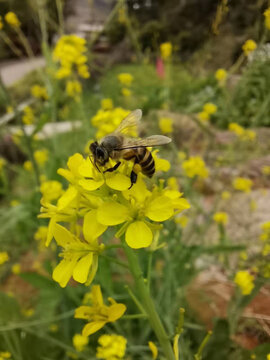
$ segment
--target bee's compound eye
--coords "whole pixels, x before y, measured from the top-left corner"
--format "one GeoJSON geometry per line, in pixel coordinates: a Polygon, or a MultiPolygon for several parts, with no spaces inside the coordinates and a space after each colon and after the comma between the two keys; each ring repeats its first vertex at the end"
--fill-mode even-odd
{"type": "Polygon", "coordinates": [[[97,156],[102,158],[103,156],[104,158],[104,152],[102,148],[97,148],[96,150],[96,154],[97,156]]]}
{"type": "Polygon", "coordinates": [[[96,142],[92,142],[94,143],[91,143],[89,148],[92,153],[95,153],[97,147],[97,143],[96,142]]]}

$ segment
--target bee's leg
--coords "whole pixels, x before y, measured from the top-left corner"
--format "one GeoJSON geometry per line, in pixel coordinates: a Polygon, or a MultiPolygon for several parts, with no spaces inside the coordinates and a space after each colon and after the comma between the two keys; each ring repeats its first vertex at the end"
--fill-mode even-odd
{"type": "Polygon", "coordinates": [[[112,167],[104,171],[103,173],[109,172],[113,172],[114,171],[120,166],[121,162],[120,161],[118,162],[112,167]]]}
{"type": "Polygon", "coordinates": [[[131,184],[129,188],[127,189],[131,189],[134,184],[136,183],[137,179],[137,173],[132,170],[130,176],[131,184]]]}

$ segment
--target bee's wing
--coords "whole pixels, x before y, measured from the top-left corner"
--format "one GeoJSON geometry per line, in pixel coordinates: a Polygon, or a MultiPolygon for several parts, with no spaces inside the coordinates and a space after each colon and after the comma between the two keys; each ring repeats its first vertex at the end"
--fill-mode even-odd
{"type": "Polygon", "coordinates": [[[116,133],[129,134],[133,132],[137,132],[139,123],[142,116],[142,110],[138,109],[133,111],[123,119],[119,126],[115,131],[114,133],[116,133]]]}
{"type": "Polygon", "coordinates": [[[114,150],[120,150],[132,148],[145,147],[159,146],[168,144],[172,141],[169,137],[161,135],[154,135],[143,139],[125,139],[125,141],[121,148],[114,150]]]}

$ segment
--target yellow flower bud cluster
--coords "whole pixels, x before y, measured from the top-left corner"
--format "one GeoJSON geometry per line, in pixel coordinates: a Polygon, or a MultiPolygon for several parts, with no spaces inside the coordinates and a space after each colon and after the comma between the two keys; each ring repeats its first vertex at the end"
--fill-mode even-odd
{"type": "Polygon", "coordinates": [[[66,84],[66,92],[68,96],[74,98],[74,100],[78,102],[80,100],[80,96],[79,96],[82,92],[82,86],[80,82],[76,80],[68,80],[66,84]]]}
{"type": "Polygon", "coordinates": [[[215,104],[208,102],[210,103],[207,103],[203,106],[203,110],[199,113],[198,112],[198,117],[200,121],[205,122],[209,121],[211,117],[211,115],[215,114],[217,111],[217,106],[215,104]]]}
{"type": "Polygon", "coordinates": [[[182,168],[185,175],[190,178],[198,177],[201,178],[207,178],[209,175],[209,171],[205,164],[205,163],[201,157],[197,156],[193,157],[191,157],[188,159],[182,162],[182,168]]]}
{"type": "Polygon", "coordinates": [[[35,117],[34,118],[34,113],[31,107],[27,106],[25,107],[24,107],[23,111],[22,122],[27,125],[29,125],[33,124],[35,117]]]}
{"type": "Polygon", "coordinates": [[[238,286],[240,289],[243,295],[249,295],[252,291],[255,285],[254,284],[254,276],[250,274],[250,272],[246,270],[240,270],[242,271],[238,271],[235,276],[234,281],[238,286]]]}
{"type": "Polygon", "coordinates": [[[255,50],[256,50],[257,46],[256,42],[253,40],[250,39],[248,40],[243,44],[242,49],[245,55],[247,56],[255,50]]]}
{"type": "Polygon", "coordinates": [[[89,78],[90,75],[87,64],[87,56],[85,55],[87,51],[85,39],[82,38],[76,35],[63,35],[58,41],[54,49],[53,54],[53,60],[60,63],[60,67],[56,74],[56,78],[60,79],[70,77],[73,71],[80,77],[85,78],[89,78]]]}
{"type": "Polygon", "coordinates": [[[161,56],[163,60],[167,60],[171,57],[172,51],[172,44],[169,42],[165,42],[160,45],[160,48],[161,56]]]}
{"type": "Polygon", "coordinates": [[[228,214],[225,212],[216,212],[213,216],[213,220],[218,224],[226,225],[228,222],[228,214]]]}
{"type": "Polygon", "coordinates": [[[33,97],[44,100],[48,100],[48,94],[46,88],[42,86],[38,85],[35,85],[31,87],[31,93],[33,97]]]}
{"type": "Polygon", "coordinates": [[[5,263],[9,260],[9,256],[7,252],[5,251],[1,252],[0,253],[0,265],[4,264],[5,263]]]}
{"type": "Polygon", "coordinates": [[[78,352],[82,352],[88,344],[89,342],[89,338],[80,334],[75,334],[72,339],[73,345],[74,347],[78,352]]]}
{"type": "Polygon", "coordinates": [[[118,76],[118,80],[121,85],[123,86],[121,90],[122,95],[125,97],[130,97],[132,93],[129,87],[131,86],[134,79],[132,75],[128,73],[120,73],[118,76]]]}
{"type": "Polygon", "coordinates": [[[98,340],[99,346],[97,347],[97,351],[96,355],[97,359],[114,360],[119,360],[124,358],[126,349],[126,345],[127,341],[123,336],[117,335],[111,334],[113,335],[104,335],[100,336],[98,340]]]}
{"type": "Polygon", "coordinates": [[[256,138],[256,134],[254,131],[247,129],[243,128],[243,127],[236,123],[230,123],[229,126],[229,131],[234,133],[240,140],[245,141],[254,141],[256,138]]]}
{"type": "Polygon", "coordinates": [[[218,69],[215,73],[215,77],[219,84],[221,86],[225,85],[227,78],[228,74],[226,70],[222,68],[218,69]]]}
{"type": "Polygon", "coordinates": [[[112,110],[114,106],[113,101],[111,98],[105,98],[101,100],[101,106],[102,110],[112,110]]]}
{"type": "Polygon", "coordinates": [[[233,181],[233,185],[234,189],[240,191],[245,192],[247,193],[251,191],[251,188],[253,184],[252,180],[248,179],[249,178],[240,177],[236,177],[233,181]]]}
{"type": "Polygon", "coordinates": [[[10,26],[15,28],[19,28],[21,24],[17,16],[14,12],[8,12],[5,16],[5,20],[10,26]]]}

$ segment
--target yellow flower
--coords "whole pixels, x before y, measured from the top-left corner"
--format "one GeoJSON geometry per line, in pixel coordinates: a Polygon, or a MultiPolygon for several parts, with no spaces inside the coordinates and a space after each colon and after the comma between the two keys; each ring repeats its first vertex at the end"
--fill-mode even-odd
{"type": "Polygon", "coordinates": [[[37,163],[42,166],[48,161],[49,153],[47,149],[43,149],[41,150],[36,150],[34,153],[34,157],[37,163]]]}
{"type": "Polygon", "coordinates": [[[244,141],[250,140],[251,141],[255,140],[256,138],[256,134],[255,132],[251,130],[247,130],[243,128],[243,127],[236,123],[230,123],[229,126],[229,131],[233,132],[237,137],[244,141]]]}
{"type": "Polygon", "coordinates": [[[25,170],[30,172],[33,171],[33,167],[32,162],[28,160],[29,161],[25,161],[23,165],[23,166],[25,170]]]}
{"type": "Polygon", "coordinates": [[[253,184],[252,180],[248,179],[249,178],[238,177],[233,180],[233,187],[237,190],[245,192],[250,192],[253,184]]]}
{"type": "Polygon", "coordinates": [[[254,276],[251,275],[248,271],[244,270],[242,271],[238,271],[235,276],[234,281],[239,287],[243,295],[249,295],[252,291],[254,287],[254,276]]]}
{"type": "Polygon", "coordinates": [[[75,80],[76,81],[68,81],[66,84],[66,91],[67,95],[73,98],[77,101],[79,101],[79,95],[80,95],[82,91],[82,87],[80,82],[75,80]]]}
{"type": "Polygon", "coordinates": [[[84,336],[80,334],[75,334],[72,339],[74,348],[79,352],[82,352],[88,344],[89,342],[89,338],[84,336]]]}
{"type": "Polygon", "coordinates": [[[5,251],[1,252],[0,253],[0,265],[4,264],[5,263],[9,260],[9,256],[7,252],[5,251]]]}
{"type": "Polygon", "coordinates": [[[43,100],[47,100],[48,98],[48,96],[46,88],[39,85],[35,85],[31,87],[31,93],[33,97],[43,99],[43,100]]]}
{"type": "Polygon", "coordinates": [[[265,21],[265,26],[269,31],[270,29],[270,8],[268,8],[264,11],[265,21]]]}
{"type": "Polygon", "coordinates": [[[18,130],[12,134],[12,138],[13,142],[17,145],[20,145],[21,139],[23,136],[24,135],[22,130],[20,129],[18,130]]]}
{"type": "Polygon", "coordinates": [[[203,107],[203,112],[205,112],[210,115],[211,115],[217,112],[217,106],[215,104],[208,102],[210,103],[206,103],[203,107]]]}
{"type": "Polygon", "coordinates": [[[90,75],[87,65],[87,58],[85,54],[87,51],[86,44],[86,40],[76,35],[63,35],[58,41],[53,51],[53,60],[60,63],[60,67],[56,74],[56,78],[60,79],[68,77],[71,75],[72,71],[77,71],[78,75],[83,78],[88,78],[90,75]]]}
{"type": "Polygon", "coordinates": [[[63,193],[62,185],[60,182],[56,181],[46,181],[42,183],[40,187],[40,191],[44,200],[45,201],[50,202],[50,201],[58,199],[63,193]]]}
{"type": "Polygon", "coordinates": [[[119,360],[124,358],[126,349],[126,345],[127,341],[123,336],[117,335],[111,334],[113,335],[103,335],[99,337],[98,342],[100,346],[97,347],[97,351],[96,356],[97,359],[114,360],[119,360]]]}
{"type": "Polygon", "coordinates": [[[149,340],[148,345],[151,351],[152,355],[152,359],[155,360],[157,359],[158,354],[158,350],[156,345],[151,341],[150,342],[149,340]]]}
{"type": "Polygon", "coordinates": [[[24,316],[27,317],[32,317],[34,315],[35,311],[33,308],[28,308],[30,309],[22,309],[22,311],[21,311],[24,316]]]}
{"type": "Polygon", "coordinates": [[[108,298],[110,304],[109,306],[105,305],[103,301],[103,297],[101,292],[100,285],[93,285],[91,290],[92,294],[92,306],[81,306],[75,310],[75,318],[84,319],[88,321],[88,324],[85,325],[82,332],[82,336],[88,336],[96,332],[110,322],[114,322],[120,318],[124,314],[126,310],[126,305],[115,302],[112,298],[108,298]]]}
{"type": "Polygon", "coordinates": [[[263,166],[262,169],[262,173],[265,175],[270,175],[270,166],[263,166]]]}
{"type": "Polygon", "coordinates": [[[173,132],[173,119],[164,117],[159,119],[159,127],[162,133],[165,134],[169,134],[173,132]]]}
{"type": "Polygon", "coordinates": [[[166,60],[171,57],[172,51],[172,44],[169,42],[164,42],[166,43],[162,43],[160,46],[161,57],[165,60],[166,60]]]}
{"type": "Polygon", "coordinates": [[[250,39],[248,40],[243,44],[242,49],[245,55],[247,56],[254,51],[257,47],[257,45],[255,41],[250,39]]]}
{"type": "Polygon", "coordinates": [[[225,225],[228,223],[228,214],[225,212],[217,212],[213,215],[213,219],[216,223],[220,224],[225,225]]]}
{"type": "Polygon", "coordinates": [[[130,86],[132,83],[134,79],[132,75],[129,73],[120,73],[118,76],[118,80],[120,83],[121,84],[125,86],[130,86]]]}
{"type": "Polygon", "coordinates": [[[103,110],[112,110],[113,108],[113,102],[111,98],[105,98],[101,100],[101,106],[103,110]]]}
{"type": "Polygon", "coordinates": [[[11,353],[7,351],[3,352],[0,352],[0,360],[10,359],[11,357],[11,353]]]}
{"type": "Polygon", "coordinates": [[[58,331],[59,330],[59,326],[56,324],[50,324],[49,328],[50,332],[54,333],[58,331]]]}
{"type": "Polygon", "coordinates": [[[206,122],[209,121],[210,118],[209,113],[208,113],[204,111],[200,112],[198,114],[199,121],[200,119],[202,122],[206,122]]]}
{"type": "Polygon", "coordinates": [[[125,97],[130,97],[132,93],[128,88],[122,88],[121,90],[121,94],[125,97]]]}
{"type": "Polygon", "coordinates": [[[15,264],[14,263],[11,269],[12,273],[15,274],[19,274],[21,271],[21,265],[18,263],[15,264]]]}
{"type": "Polygon", "coordinates": [[[2,30],[4,25],[3,26],[2,16],[0,16],[0,30],[2,30]]]}
{"type": "Polygon", "coordinates": [[[268,354],[267,355],[267,360],[270,360],[270,353],[268,354]]]}
{"type": "Polygon", "coordinates": [[[190,206],[186,199],[181,198],[181,193],[177,191],[173,191],[168,189],[164,189],[160,191],[156,190],[151,193],[147,188],[140,175],[137,182],[130,190],[123,191],[124,196],[128,201],[128,203],[119,203],[113,200],[106,201],[97,209],[97,218],[99,222],[105,225],[112,226],[124,223],[123,227],[125,234],[125,240],[130,247],[136,249],[150,246],[153,240],[152,224],[148,222],[147,218],[155,222],[162,222],[169,219],[175,214],[189,208],[190,206]]]}
{"type": "Polygon", "coordinates": [[[11,26],[16,28],[20,27],[21,24],[18,18],[17,19],[17,15],[13,12],[8,12],[5,16],[5,21],[11,26]]]}
{"type": "Polygon", "coordinates": [[[24,124],[29,125],[33,124],[34,120],[34,114],[32,108],[28,107],[30,106],[25,106],[27,107],[24,107],[23,111],[23,115],[22,120],[24,124]]]}
{"type": "Polygon", "coordinates": [[[182,166],[183,171],[186,176],[190,178],[197,176],[201,178],[207,178],[209,175],[209,171],[204,162],[203,159],[198,156],[194,156],[196,157],[191,157],[187,160],[183,161],[182,166]]]}
{"type": "Polygon", "coordinates": [[[92,281],[96,273],[98,265],[98,254],[103,250],[104,246],[98,244],[97,237],[101,235],[105,231],[107,227],[97,222],[96,215],[96,211],[92,210],[85,215],[83,230],[84,241],[74,235],[61,225],[55,224],[52,230],[52,233],[58,245],[62,247],[63,251],[61,255],[63,259],[56,267],[53,272],[53,279],[60,284],[61,287],[65,287],[70,279],[73,275],[74,280],[80,283],[86,283],[89,285],[92,281]]]}
{"type": "Polygon", "coordinates": [[[270,244],[265,244],[262,251],[262,255],[264,256],[268,256],[270,253],[270,244]]]}
{"type": "Polygon", "coordinates": [[[228,191],[223,191],[221,195],[222,199],[225,200],[229,199],[231,197],[231,193],[228,191]]]}
{"type": "Polygon", "coordinates": [[[226,70],[222,68],[221,68],[217,70],[215,74],[215,77],[219,84],[220,85],[224,85],[226,81],[228,75],[226,70]]]}

